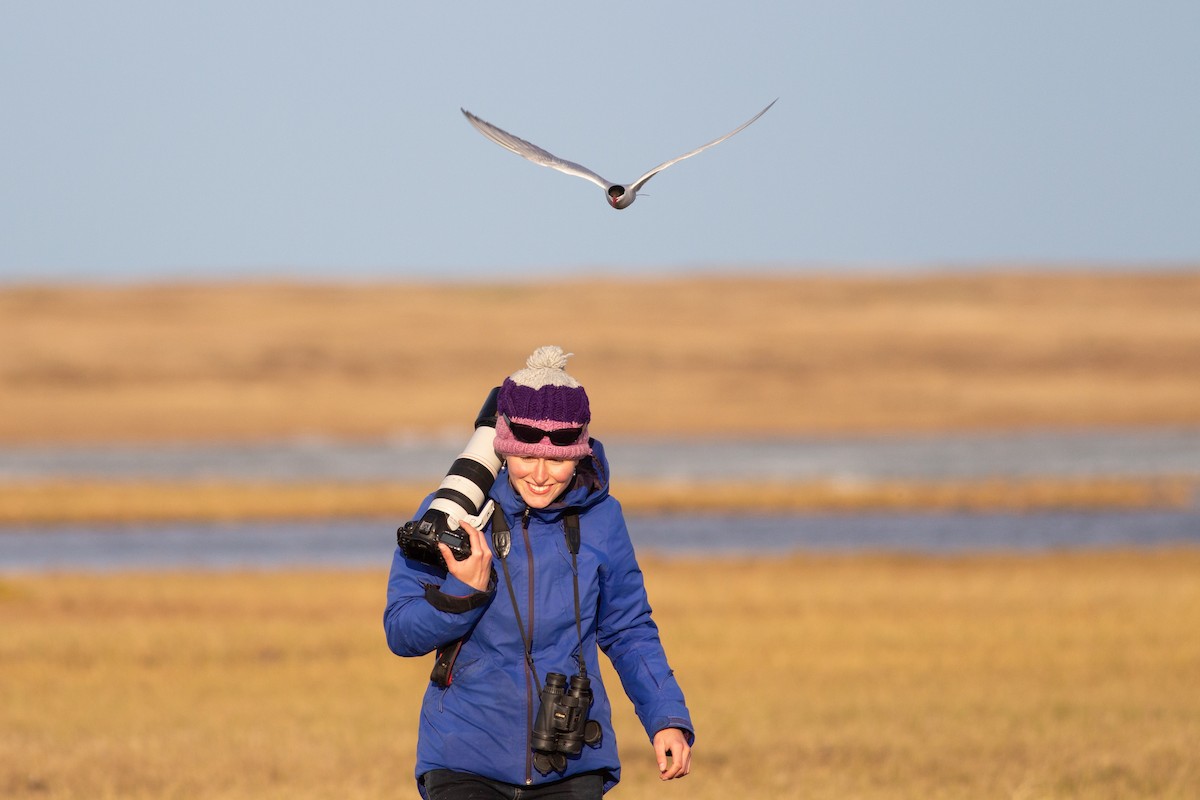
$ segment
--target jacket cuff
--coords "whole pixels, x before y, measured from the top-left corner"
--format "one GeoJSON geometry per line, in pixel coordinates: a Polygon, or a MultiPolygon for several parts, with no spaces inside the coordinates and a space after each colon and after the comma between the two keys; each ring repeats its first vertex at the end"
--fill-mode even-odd
{"type": "Polygon", "coordinates": [[[494,596],[496,589],[496,575],[493,570],[486,590],[480,591],[460,581],[453,576],[448,576],[441,586],[431,583],[425,583],[425,600],[438,610],[449,613],[462,614],[488,604],[494,596]]]}
{"type": "Polygon", "coordinates": [[[687,740],[689,746],[694,745],[695,736],[691,721],[689,719],[672,716],[656,718],[654,725],[649,726],[654,729],[650,734],[651,741],[659,731],[671,728],[675,728],[683,731],[687,740]]]}

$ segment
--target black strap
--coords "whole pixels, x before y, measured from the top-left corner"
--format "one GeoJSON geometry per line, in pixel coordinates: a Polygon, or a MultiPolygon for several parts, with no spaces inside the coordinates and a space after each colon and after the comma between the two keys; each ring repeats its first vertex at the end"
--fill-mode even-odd
{"type": "Polygon", "coordinates": [[[564,514],[564,533],[569,551],[574,556],[578,554],[581,542],[579,519],[578,513],[572,509],[564,514]]]}
{"type": "Polygon", "coordinates": [[[575,614],[578,642],[578,649],[575,656],[579,669],[580,676],[586,678],[587,676],[583,650],[581,620],[581,610],[577,558],[581,542],[581,535],[578,514],[572,511],[564,515],[564,534],[568,548],[571,552],[572,564],[575,614]]]}
{"type": "Polygon", "coordinates": [[[461,638],[438,650],[434,666],[430,678],[435,684],[442,688],[446,688],[451,684],[453,677],[453,666],[465,639],[461,638]]]}
{"type": "Polygon", "coordinates": [[[511,540],[507,523],[502,510],[500,514],[493,517],[493,539],[496,543],[497,531],[501,536],[500,542],[503,546],[496,551],[500,558],[506,585],[523,645],[525,660],[531,672],[535,684],[540,685],[536,669],[532,657],[532,644],[523,623],[507,564],[507,558],[510,548],[511,540]]]}
{"type": "Polygon", "coordinates": [[[465,596],[457,596],[444,593],[438,585],[431,583],[424,583],[426,601],[440,611],[458,614],[464,613],[489,603],[496,589],[496,577],[494,573],[489,578],[488,589],[465,596]]]}
{"type": "Polygon", "coordinates": [[[499,513],[495,513],[492,518],[492,535],[493,551],[502,561],[507,558],[511,548],[511,533],[505,517],[503,511],[499,509],[499,513]]]}

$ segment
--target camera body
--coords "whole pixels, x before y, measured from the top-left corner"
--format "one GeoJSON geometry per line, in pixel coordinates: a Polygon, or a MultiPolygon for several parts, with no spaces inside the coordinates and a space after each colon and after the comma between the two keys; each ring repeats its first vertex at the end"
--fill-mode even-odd
{"type": "Polygon", "coordinates": [[[468,534],[459,526],[462,520],[481,530],[490,517],[493,507],[488,494],[502,465],[500,457],[495,453],[494,446],[499,387],[495,387],[489,394],[475,421],[475,430],[462,453],[458,456],[438,488],[429,507],[420,519],[407,522],[397,530],[397,544],[406,558],[439,567],[446,566],[437,544],[446,544],[456,560],[463,560],[471,554],[468,534]]]}
{"type": "Polygon", "coordinates": [[[602,737],[602,730],[598,722],[587,719],[594,698],[590,689],[590,679],[583,675],[573,675],[568,682],[564,674],[551,672],[546,675],[546,683],[541,691],[539,708],[532,728],[530,744],[534,752],[534,766],[543,774],[565,770],[567,756],[580,754],[583,744],[597,745],[602,737]]]}
{"type": "Polygon", "coordinates": [[[461,527],[454,530],[449,529],[447,515],[441,511],[428,511],[421,519],[408,522],[397,530],[397,542],[406,558],[437,566],[444,566],[445,562],[437,544],[444,543],[449,547],[455,560],[462,561],[470,555],[470,546],[467,534],[461,527]]]}

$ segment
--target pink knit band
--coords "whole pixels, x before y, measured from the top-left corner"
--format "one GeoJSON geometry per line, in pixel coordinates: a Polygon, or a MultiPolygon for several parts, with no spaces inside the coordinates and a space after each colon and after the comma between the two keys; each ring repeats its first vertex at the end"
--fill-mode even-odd
{"type": "MultiPolygon", "coordinates": [[[[591,454],[587,425],[585,423],[579,438],[575,443],[564,446],[555,445],[546,438],[536,443],[523,442],[515,438],[505,418],[501,416],[496,425],[495,450],[501,456],[519,456],[560,460],[572,460],[581,459],[591,454]]],[[[514,418],[513,422],[526,424],[546,430],[555,430],[578,427],[578,423],[568,423],[544,420],[514,418]]]]}

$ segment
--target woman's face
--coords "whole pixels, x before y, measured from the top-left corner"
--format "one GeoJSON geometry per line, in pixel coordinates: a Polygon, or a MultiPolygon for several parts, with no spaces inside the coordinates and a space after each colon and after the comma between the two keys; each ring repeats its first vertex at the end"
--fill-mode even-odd
{"type": "Polygon", "coordinates": [[[578,459],[553,459],[518,456],[508,456],[507,461],[509,481],[529,507],[539,509],[548,507],[554,501],[568,488],[578,463],[578,459]]]}

